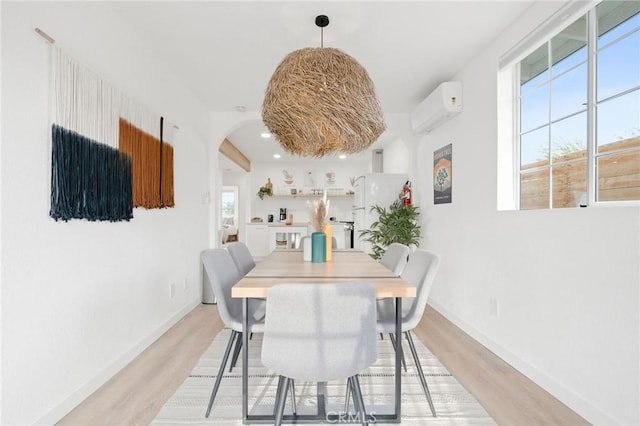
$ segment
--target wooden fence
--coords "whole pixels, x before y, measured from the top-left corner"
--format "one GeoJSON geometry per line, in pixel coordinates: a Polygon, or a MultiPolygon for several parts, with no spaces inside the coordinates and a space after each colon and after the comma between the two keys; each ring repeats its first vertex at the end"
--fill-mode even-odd
{"type": "MultiPolygon", "coordinates": [[[[640,200],[640,137],[634,137],[600,147],[596,166],[597,180],[597,201],[632,200],[640,200]]],[[[580,197],[587,191],[587,160],[586,149],[553,158],[552,177],[552,188],[553,192],[552,203],[552,208],[577,207],[580,197]]],[[[549,168],[537,169],[548,165],[547,161],[543,160],[522,167],[520,179],[520,209],[532,209],[549,208],[549,168]]]]}

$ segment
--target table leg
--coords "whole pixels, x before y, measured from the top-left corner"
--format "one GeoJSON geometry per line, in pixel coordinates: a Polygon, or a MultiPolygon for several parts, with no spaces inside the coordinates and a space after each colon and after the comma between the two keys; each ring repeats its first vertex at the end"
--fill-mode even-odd
{"type": "Polygon", "coordinates": [[[327,403],[327,399],[326,382],[317,382],[317,413],[318,417],[322,418],[327,419],[327,413],[326,409],[327,403]]]}
{"type": "Polygon", "coordinates": [[[248,424],[248,348],[249,344],[248,317],[248,308],[249,298],[243,298],[243,329],[242,336],[243,340],[242,351],[242,391],[242,415],[244,424],[248,424]]]}
{"type": "Polygon", "coordinates": [[[395,322],[395,330],[396,348],[395,355],[396,353],[395,366],[395,408],[394,412],[396,420],[399,424],[401,421],[401,365],[403,357],[402,342],[402,297],[396,297],[395,322]]]}
{"type": "MultiPolygon", "coordinates": [[[[395,354],[395,406],[393,415],[379,415],[380,420],[387,419],[394,423],[401,423],[401,374],[403,353],[402,344],[402,298],[397,296],[395,306],[395,336],[397,344],[395,354]]],[[[248,308],[249,298],[243,298],[243,332],[242,336],[243,340],[242,355],[243,362],[242,369],[242,410],[243,424],[250,424],[248,412],[248,348],[249,344],[248,319],[248,308]]],[[[318,421],[327,420],[325,412],[324,419],[317,415],[308,417],[299,415],[285,416],[285,422],[303,423],[309,421],[318,421]]],[[[253,415],[251,418],[251,423],[268,423],[273,421],[273,416],[259,416],[253,415]]],[[[319,393],[323,393],[323,386],[318,386],[319,393]]],[[[319,403],[319,406],[325,404],[319,403]]]]}

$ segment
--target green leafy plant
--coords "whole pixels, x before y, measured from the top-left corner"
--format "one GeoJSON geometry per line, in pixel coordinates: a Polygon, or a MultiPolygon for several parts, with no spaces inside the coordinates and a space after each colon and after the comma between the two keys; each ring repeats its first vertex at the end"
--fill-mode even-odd
{"type": "Polygon", "coordinates": [[[400,197],[397,201],[390,205],[388,209],[374,204],[370,211],[379,214],[378,220],[372,223],[370,229],[360,231],[360,235],[368,242],[373,243],[371,257],[378,259],[383,255],[389,245],[393,243],[401,243],[411,247],[419,244],[421,233],[421,228],[418,223],[419,213],[418,207],[414,205],[404,206],[400,197]]]}
{"type": "Polygon", "coordinates": [[[260,187],[257,193],[257,195],[261,200],[263,199],[265,195],[270,196],[272,196],[272,192],[271,189],[263,186],[264,187],[260,187]]]}

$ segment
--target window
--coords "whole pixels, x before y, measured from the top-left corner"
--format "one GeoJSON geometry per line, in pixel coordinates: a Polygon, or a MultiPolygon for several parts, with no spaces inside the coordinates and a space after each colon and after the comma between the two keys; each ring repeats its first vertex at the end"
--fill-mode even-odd
{"type": "Polygon", "coordinates": [[[605,0],[540,46],[518,63],[518,153],[519,197],[520,209],[540,209],[585,206],[590,202],[640,200],[640,1],[609,1],[605,0]]]}
{"type": "Polygon", "coordinates": [[[221,196],[222,220],[223,224],[228,224],[236,226],[238,225],[238,186],[223,186],[221,196]]]}

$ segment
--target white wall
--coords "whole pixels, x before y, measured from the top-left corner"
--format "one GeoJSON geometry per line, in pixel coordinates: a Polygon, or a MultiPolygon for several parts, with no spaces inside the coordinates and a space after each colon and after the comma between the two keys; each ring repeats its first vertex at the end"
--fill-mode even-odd
{"type": "Polygon", "coordinates": [[[208,175],[206,136],[209,132],[209,114],[141,43],[134,31],[116,19],[108,3],[82,2],[2,2],[2,341],[2,424],[54,423],[200,301],[199,252],[208,245],[208,207],[202,203],[201,196],[207,189],[208,175]],[[175,208],[158,210],[135,209],[131,222],[101,223],[84,221],[56,222],[48,217],[50,189],[50,124],[48,114],[48,46],[33,30],[38,26],[55,38],[63,49],[132,99],[162,114],[180,126],[174,144],[175,208]],[[170,299],[169,286],[175,284],[175,296],[170,299]]]}
{"type": "Polygon", "coordinates": [[[441,254],[443,261],[430,298],[432,305],[498,355],[531,378],[591,422],[597,424],[640,424],[639,361],[640,210],[637,206],[625,207],[523,211],[497,211],[497,158],[496,77],[498,57],[549,15],[557,4],[541,2],[454,77],[464,82],[465,111],[460,116],[423,138],[416,147],[418,166],[413,189],[419,192],[425,235],[422,245],[441,254]],[[453,204],[433,205],[432,175],[433,151],[449,143],[453,143],[453,204]],[[498,317],[490,315],[490,299],[496,299],[499,306],[498,317]]]}
{"type": "Polygon", "coordinates": [[[383,164],[383,171],[386,173],[401,173],[409,175],[412,180],[416,170],[424,166],[418,163],[414,154],[416,143],[420,137],[411,131],[410,114],[387,114],[386,119],[388,127],[387,132],[393,133],[392,142],[384,147],[383,164]]]}

